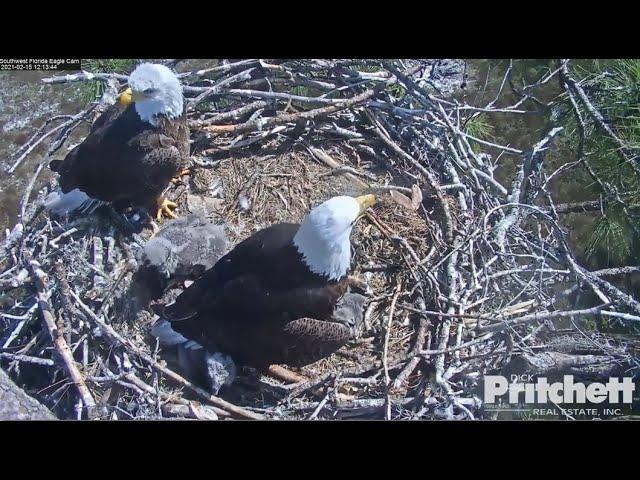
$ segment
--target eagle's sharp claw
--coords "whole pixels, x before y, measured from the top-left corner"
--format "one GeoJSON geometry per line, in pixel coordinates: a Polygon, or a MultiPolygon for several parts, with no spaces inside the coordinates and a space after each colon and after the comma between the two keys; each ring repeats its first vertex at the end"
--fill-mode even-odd
{"type": "Polygon", "coordinates": [[[160,221],[163,217],[163,216],[174,219],[178,216],[171,210],[177,208],[177,204],[173,202],[163,198],[158,205],[158,209],[156,215],[156,220],[160,221]]]}

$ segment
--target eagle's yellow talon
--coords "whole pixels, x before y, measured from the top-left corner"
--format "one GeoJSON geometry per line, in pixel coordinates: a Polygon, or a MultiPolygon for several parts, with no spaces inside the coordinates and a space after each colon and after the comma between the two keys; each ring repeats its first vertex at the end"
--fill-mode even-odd
{"type": "Polygon", "coordinates": [[[163,216],[174,219],[178,216],[171,210],[177,208],[178,205],[175,203],[166,199],[162,199],[159,203],[158,209],[156,215],[156,220],[160,221],[163,217],[163,216]]]}

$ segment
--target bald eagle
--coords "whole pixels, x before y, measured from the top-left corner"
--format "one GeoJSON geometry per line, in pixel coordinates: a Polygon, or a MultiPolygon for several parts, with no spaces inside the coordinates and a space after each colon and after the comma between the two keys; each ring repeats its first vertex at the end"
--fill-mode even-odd
{"type": "Polygon", "coordinates": [[[143,207],[156,210],[158,220],[162,214],[171,217],[176,217],[170,208],[177,205],[160,197],[171,180],[186,164],[190,153],[189,133],[184,106],[182,87],[176,75],[168,67],[158,64],[142,63],[129,76],[129,87],[120,97],[118,102],[107,109],[94,123],[88,136],[63,159],[50,162],[50,168],[59,174],[59,184],[63,194],[49,199],[47,207],[55,212],[83,209],[91,199],[111,203],[115,209],[121,211],[129,207],[143,207]]]}
{"type": "MultiPolygon", "coordinates": [[[[229,354],[237,363],[263,369],[272,364],[283,363],[292,366],[303,366],[330,354],[353,337],[353,324],[342,315],[336,315],[336,308],[348,289],[347,274],[350,269],[351,255],[350,235],[355,222],[375,201],[373,194],[359,197],[340,196],[331,198],[310,211],[300,224],[280,223],[263,229],[241,242],[163,309],[163,315],[178,341],[190,340],[210,351],[229,354]]],[[[343,307],[353,310],[355,304],[361,310],[364,297],[343,307]]],[[[157,335],[161,342],[172,343],[170,339],[157,335]]],[[[166,322],[162,329],[167,333],[166,322]]]]}

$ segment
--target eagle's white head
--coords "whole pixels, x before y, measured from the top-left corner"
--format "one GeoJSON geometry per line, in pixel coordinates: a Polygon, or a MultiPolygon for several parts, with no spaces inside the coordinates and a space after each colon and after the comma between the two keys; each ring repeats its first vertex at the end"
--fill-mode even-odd
{"type": "Polygon", "coordinates": [[[294,244],[302,255],[305,262],[312,272],[325,276],[332,280],[338,280],[346,274],[350,266],[351,256],[350,235],[354,224],[358,217],[368,208],[375,203],[375,198],[372,194],[358,197],[342,196],[333,197],[311,210],[303,220],[294,238],[294,244]]]}
{"type": "Polygon", "coordinates": [[[142,63],[136,67],[129,77],[129,87],[120,97],[121,103],[126,104],[135,101],[135,108],[141,120],[156,126],[158,115],[163,115],[171,119],[179,117],[183,112],[183,92],[181,83],[175,73],[164,65],[148,63],[142,63]]]}

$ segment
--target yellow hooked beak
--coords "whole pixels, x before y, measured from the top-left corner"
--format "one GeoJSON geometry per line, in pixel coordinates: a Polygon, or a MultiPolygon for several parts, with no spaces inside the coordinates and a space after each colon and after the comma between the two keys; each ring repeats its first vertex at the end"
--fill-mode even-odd
{"type": "Polygon", "coordinates": [[[356,200],[360,206],[359,216],[365,213],[365,211],[376,203],[376,198],[375,196],[371,194],[366,194],[368,195],[364,195],[357,197],[356,196],[356,200]]]}
{"type": "Polygon", "coordinates": [[[132,103],[133,103],[133,93],[131,88],[127,88],[124,92],[121,93],[118,99],[119,103],[122,105],[126,106],[132,103]]]}
{"type": "Polygon", "coordinates": [[[127,88],[124,92],[121,93],[118,100],[122,105],[126,106],[137,101],[142,100],[146,98],[145,94],[135,91],[134,92],[131,88],[127,88]]]}

